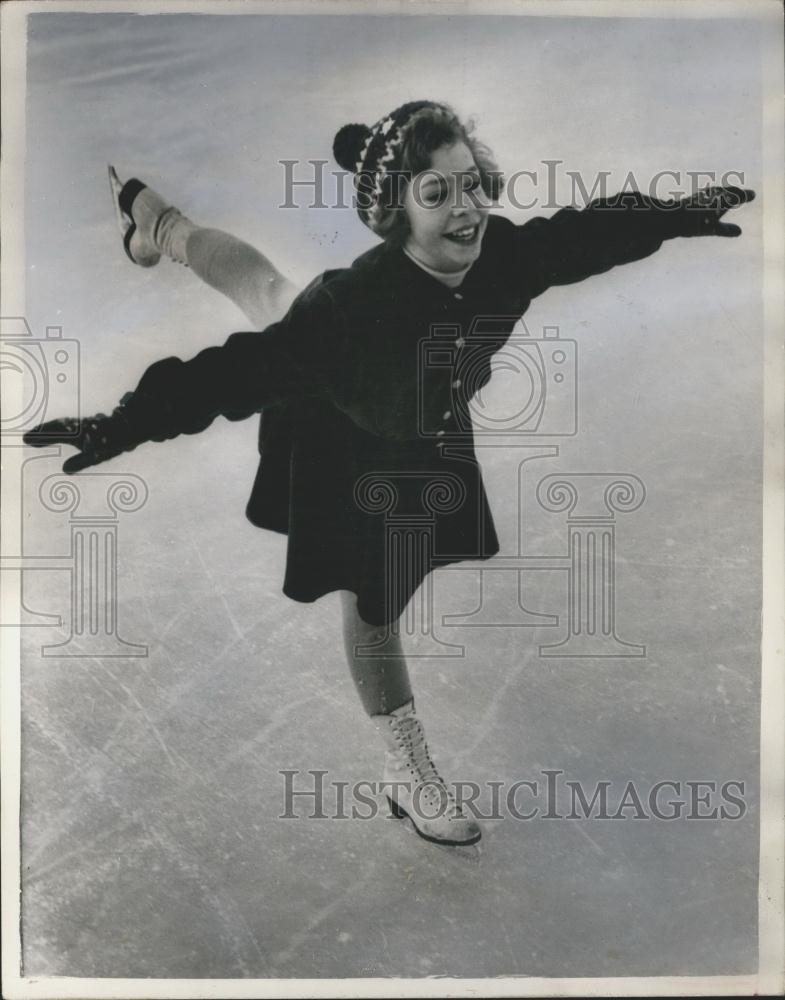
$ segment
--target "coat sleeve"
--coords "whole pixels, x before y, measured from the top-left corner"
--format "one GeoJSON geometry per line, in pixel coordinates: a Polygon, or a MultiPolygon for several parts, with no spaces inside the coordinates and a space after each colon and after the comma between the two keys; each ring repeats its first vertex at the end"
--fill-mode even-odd
{"type": "Polygon", "coordinates": [[[234,420],[241,420],[267,407],[309,396],[338,400],[347,370],[345,362],[345,337],[331,295],[318,288],[301,294],[283,319],[262,331],[235,333],[221,346],[207,348],[188,361],[175,357],[166,358],[147,368],[135,390],[124,397],[121,406],[126,421],[138,443],[145,440],[165,440],[183,433],[194,434],[207,428],[218,415],[234,420]]]}
{"type": "Polygon", "coordinates": [[[656,252],[665,240],[679,235],[684,221],[684,210],[679,202],[658,201],[633,192],[594,201],[582,210],[569,207],[560,210],[550,218],[537,217],[516,228],[516,250],[517,266],[528,279],[530,295],[539,295],[550,286],[569,284],[609,270],[617,265],[642,259],[656,252]]]}

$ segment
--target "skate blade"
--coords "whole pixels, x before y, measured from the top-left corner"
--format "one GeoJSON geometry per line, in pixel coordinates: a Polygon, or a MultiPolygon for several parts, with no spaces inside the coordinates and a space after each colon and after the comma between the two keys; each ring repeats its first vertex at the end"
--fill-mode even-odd
{"type": "Polygon", "coordinates": [[[429,850],[434,849],[447,858],[461,862],[462,864],[479,865],[483,854],[482,841],[468,845],[457,844],[453,845],[443,843],[423,837],[417,830],[410,818],[406,818],[399,821],[405,830],[407,835],[414,837],[418,843],[429,850]]]}
{"type": "Polygon", "coordinates": [[[120,180],[112,164],[108,164],[108,171],[111,196],[118,226],[122,237],[125,239],[127,233],[133,222],[122,210],[119,203],[120,194],[124,185],[120,180]]]}
{"type": "Polygon", "coordinates": [[[441,852],[453,857],[459,858],[470,863],[478,864],[482,854],[481,840],[472,844],[446,843],[430,838],[419,831],[409,815],[397,808],[392,808],[388,800],[389,818],[397,819],[408,835],[416,837],[418,841],[430,847],[435,847],[441,852]]]}

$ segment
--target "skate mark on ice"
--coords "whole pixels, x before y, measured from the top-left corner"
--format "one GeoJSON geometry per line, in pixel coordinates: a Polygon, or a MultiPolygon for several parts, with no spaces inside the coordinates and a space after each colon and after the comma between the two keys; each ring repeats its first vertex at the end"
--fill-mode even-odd
{"type": "Polygon", "coordinates": [[[163,832],[149,825],[137,816],[138,820],[149,837],[188,879],[195,882],[206,903],[210,904],[218,916],[222,944],[226,946],[244,977],[253,979],[261,970],[268,974],[268,962],[251,927],[237,902],[224,890],[215,888],[205,882],[203,862],[189,857],[180,842],[169,839],[168,831],[163,832]],[[261,964],[260,970],[250,967],[247,962],[255,957],[261,964]],[[249,956],[248,945],[253,954],[249,956]]]}
{"type": "Polygon", "coordinates": [[[605,851],[585,830],[580,823],[576,824],[573,824],[573,829],[577,830],[582,836],[588,840],[593,847],[595,851],[602,855],[605,855],[605,851]]]}
{"type": "Polygon", "coordinates": [[[236,635],[241,641],[245,641],[245,635],[236,620],[226,599],[221,587],[217,584],[213,575],[202,555],[199,546],[196,544],[190,531],[187,531],[189,542],[199,561],[206,577],[210,584],[211,592],[218,596],[223,606],[229,621],[236,635]]]}
{"type": "Polygon", "coordinates": [[[272,967],[276,974],[280,975],[279,966],[284,966],[293,958],[315,930],[343,905],[346,899],[356,892],[363,889],[374,878],[372,869],[369,874],[353,882],[336,898],[316,912],[308,922],[303,930],[292,936],[288,946],[274,955],[272,959],[272,967]]]}
{"type": "Polygon", "coordinates": [[[137,707],[148,724],[156,740],[166,756],[173,768],[177,767],[175,760],[160,732],[145,708],[133,692],[125,685],[99,661],[98,666],[126,693],[128,697],[137,707]]]}
{"type": "MultiPolygon", "coordinates": [[[[30,872],[25,878],[26,887],[32,887],[46,877],[59,869],[66,863],[87,853],[107,840],[113,841],[120,836],[121,831],[129,829],[128,821],[123,821],[104,830],[91,839],[81,841],[79,846],[71,850],[59,854],[48,863],[41,866],[30,872]]],[[[25,858],[25,868],[33,868],[37,857],[64,833],[58,829],[49,840],[42,844],[36,849],[35,854],[25,858]]]]}
{"type": "Polygon", "coordinates": [[[477,749],[494,731],[494,725],[499,709],[506,700],[507,691],[520,677],[525,668],[529,666],[534,657],[533,653],[529,655],[524,654],[517,666],[511,668],[496,689],[485,710],[476,725],[476,737],[470,744],[454,755],[455,764],[460,769],[466,759],[471,757],[477,749]]]}
{"type": "Polygon", "coordinates": [[[228,764],[245,755],[264,742],[272,735],[289,723],[288,716],[302,707],[311,703],[321,703],[321,699],[318,693],[285,704],[277,709],[272,720],[255,734],[251,739],[245,741],[228,754],[223,757],[216,774],[222,773],[228,764]]]}

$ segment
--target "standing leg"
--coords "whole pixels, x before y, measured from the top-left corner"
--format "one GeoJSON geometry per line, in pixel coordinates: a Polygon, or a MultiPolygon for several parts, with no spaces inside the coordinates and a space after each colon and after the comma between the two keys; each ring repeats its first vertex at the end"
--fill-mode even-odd
{"type": "Polygon", "coordinates": [[[412,694],[406,662],[399,637],[390,645],[392,652],[384,656],[363,656],[358,648],[376,643],[385,633],[385,626],[373,626],[364,621],[358,613],[356,595],[348,591],[341,591],[343,618],[343,637],[346,655],[351,675],[365,710],[369,716],[383,715],[393,711],[411,700],[412,694]]]}
{"type": "Polygon", "coordinates": [[[385,635],[386,628],[368,624],[358,615],[356,594],[341,590],[344,644],[351,674],[364,707],[386,747],[382,784],[394,816],[400,818],[409,817],[417,833],[425,839],[444,845],[470,845],[480,841],[481,831],[476,822],[467,816],[431,760],[422,724],[416,714],[406,663],[399,637],[388,643],[389,655],[374,657],[364,656],[356,647],[375,643],[385,635]]]}

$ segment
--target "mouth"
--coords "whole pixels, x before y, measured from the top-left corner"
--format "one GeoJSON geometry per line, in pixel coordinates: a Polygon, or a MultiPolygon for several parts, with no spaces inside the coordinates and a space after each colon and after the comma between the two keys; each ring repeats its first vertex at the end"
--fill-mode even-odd
{"type": "Polygon", "coordinates": [[[471,245],[477,241],[480,233],[480,224],[470,226],[466,226],[452,232],[444,234],[444,238],[460,245],[471,245]]]}

